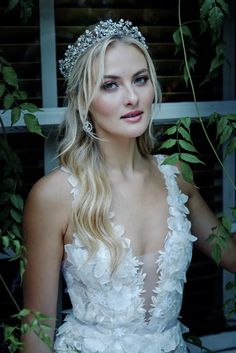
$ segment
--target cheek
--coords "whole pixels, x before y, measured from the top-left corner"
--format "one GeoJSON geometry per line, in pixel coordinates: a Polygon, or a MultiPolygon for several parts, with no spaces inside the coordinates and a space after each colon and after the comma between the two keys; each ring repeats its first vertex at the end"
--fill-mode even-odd
{"type": "Polygon", "coordinates": [[[94,116],[96,119],[96,116],[100,115],[106,117],[104,116],[108,116],[114,113],[115,110],[115,106],[114,101],[111,97],[108,97],[104,98],[100,98],[96,100],[91,104],[90,111],[93,117],[94,116]]]}

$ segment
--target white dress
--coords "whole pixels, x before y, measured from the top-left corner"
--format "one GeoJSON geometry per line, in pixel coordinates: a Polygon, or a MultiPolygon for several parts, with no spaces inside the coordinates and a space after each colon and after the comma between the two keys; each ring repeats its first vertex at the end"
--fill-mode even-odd
{"type": "MultiPolygon", "coordinates": [[[[187,218],[188,210],[185,205],[189,198],[179,190],[175,175],[179,173],[175,166],[163,165],[164,156],[156,155],[157,166],[163,174],[168,192],[167,202],[169,207],[168,228],[163,250],[157,253],[151,254],[147,258],[134,256],[128,239],[122,226],[113,224],[112,219],[115,215],[110,216],[115,235],[121,239],[124,249],[122,260],[112,275],[110,275],[110,254],[107,248],[101,243],[98,252],[87,261],[88,253],[78,236],[74,235],[73,243],[65,246],[67,257],[63,264],[63,272],[72,305],[72,309],[56,333],[55,351],[59,353],[165,353],[169,352],[184,353],[188,352],[182,336],[183,327],[178,318],[182,303],[183,287],[186,278],[186,274],[192,255],[192,242],[197,239],[190,232],[191,224],[187,218]],[[146,277],[145,271],[150,271],[146,277]]],[[[75,199],[79,192],[78,181],[72,176],[68,170],[63,168],[68,174],[68,179],[72,187],[71,193],[75,199]]]]}

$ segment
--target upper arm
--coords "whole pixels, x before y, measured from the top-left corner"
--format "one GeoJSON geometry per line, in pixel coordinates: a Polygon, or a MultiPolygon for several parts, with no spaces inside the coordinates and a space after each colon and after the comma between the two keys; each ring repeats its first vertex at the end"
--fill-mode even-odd
{"type": "MultiPolygon", "coordinates": [[[[207,240],[210,234],[215,233],[215,230],[219,224],[218,220],[206,202],[202,197],[198,189],[194,186],[182,181],[183,188],[188,191],[186,192],[189,196],[188,207],[191,215],[189,215],[192,227],[192,232],[197,238],[196,246],[204,253],[210,257],[211,257],[212,247],[212,243],[207,240]]],[[[230,271],[234,272],[236,268],[236,238],[232,237],[229,241],[227,249],[222,249],[221,256],[221,265],[230,271]]]]}
{"type": "Polygon", "coordinates": [[[60,180],[54,176],[42,178],[32,189],[25,206],[23,228],[25,240],[27,262],[26,271],[24,275],[24,307],[30,308],[34,311],[39,311],[51,316],[55,317],[56,313],[57,295],[61,261],[63,254],[63,236],[67,221],[68,211],[65,206],[63,191],[63,187],[60,187],[60,180]]]}

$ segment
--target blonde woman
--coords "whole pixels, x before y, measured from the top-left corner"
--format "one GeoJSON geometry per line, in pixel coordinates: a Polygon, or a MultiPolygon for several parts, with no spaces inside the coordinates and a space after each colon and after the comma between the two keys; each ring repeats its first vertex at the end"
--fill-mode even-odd
{"type": "MultiPolygon", "coordinates": [[[[99,23],[93,30],[88,30],[66,51],[65,59],[60,62],[60,68],[67,82],[68,107],[63,127],[64,135],[59,148],[60,167],[40,180],[31,191],[25,208],[24,229],[28,253],[28,263],[24,281],[24,306],[33,310],[42,312],[56,318],[56,311],[59,275],[61,267],[65,278],[72,305],[72,310],[57,331],[54,348],[57,353],[150,353],[187,352],[182,336],[182,327],[178,319],[181,306],[185,274],[191,260],[193,242],[209,256],[211,248],[206,239],[218,222],[195,187],[183,181],[177,167],[163,164],[164,156],[152,156],[151,127],[153,112],[161,96],[153,64],[148,52],[145,40],[137,28],[127,21],[114,22],[109,20],[99,23]]],[[[32,333],[24,337],[24,353],[46,353],[50,350],[32,333]]],[[[233,272],[236,268],[236,242],[233,236],[228,249],[223,255],[221,264],[233,272]]],[[[55,320],[50,335],[54,337],[55,320]]]]}

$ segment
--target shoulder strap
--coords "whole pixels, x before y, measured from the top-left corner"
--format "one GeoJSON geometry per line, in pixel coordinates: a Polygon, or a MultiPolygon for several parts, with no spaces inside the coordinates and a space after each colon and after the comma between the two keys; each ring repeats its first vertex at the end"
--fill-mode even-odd
{"type": "Polygon", "coordinates": [[[62,166],[62,167],[59,168],[64,172],[68,174],[67,180],[71,187],[71,189],[70,193],[72,194],[73,200],[72,204],[74,205],[74,203],[76,199],[79,192],[79,184],[78,180],[71,172],[68,168],[62,166]]]}

